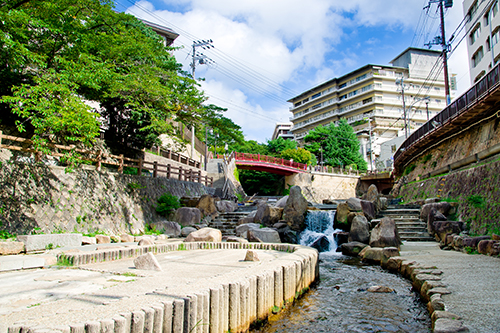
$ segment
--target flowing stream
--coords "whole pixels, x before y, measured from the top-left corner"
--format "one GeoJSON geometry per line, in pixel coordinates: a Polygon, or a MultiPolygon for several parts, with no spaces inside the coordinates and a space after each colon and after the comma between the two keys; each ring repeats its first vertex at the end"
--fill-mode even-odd
{"type": "Polygon", "coordinates": [[[320,283],[291,307],[277,315],[271,317],[265,326],[252,332],[280,332],[284,333],[305,332],[431,332],[431,323],[427,309],[418,296],[413,290],[410,282],[395,274],[389,273],[378,266],[362,263],[359,259],[345,256],[335,251],[337,244],[334,236],[333,221],[334,213],[326,211],[317,211],[308,214],[307,229],[301,235],[301,245],[310,245],[320,239],[327,239],[329,243],[326,251],[320,254],[320,283]],[[373,293],[366,291],[369,287],[378,285],[386,286],[395,290],[390,293],[373,293]]]}

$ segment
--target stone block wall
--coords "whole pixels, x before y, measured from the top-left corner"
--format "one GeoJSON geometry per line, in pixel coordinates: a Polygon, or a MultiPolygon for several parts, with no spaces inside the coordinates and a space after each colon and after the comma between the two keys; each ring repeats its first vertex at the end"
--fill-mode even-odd
{"type": "Polygon", "coordinates": [[[79,167],[72,171],[60,167],[3,161],[0,165],[0,228],[5,229],[12,233],[25,234],[40,231],[44,233],[77,232],[86,233],[100,230],[110,234],[131,233],[135,234],[144,229],[145,223],[158,221],[162,218],[156,214],[155,207],[158,197],[167,192],[177,196],[200,196],[212,190],[200,184],[159,177],[155,178],[144,176],[123,175],[107,171],[98,172],[90,167],[79,167]]]}
{"type": "Polygon", "coordinates": [[[356,196],[356,187],[359,181],[359,176],[343,175],[331,175],[312,172],[314,173],[298,173],[290,176],[286,176],[285,181],[285,187],[296,185],[301,186],[303,196],[309,201],[320,203],[325,199],[346,199],[356,196]]]}

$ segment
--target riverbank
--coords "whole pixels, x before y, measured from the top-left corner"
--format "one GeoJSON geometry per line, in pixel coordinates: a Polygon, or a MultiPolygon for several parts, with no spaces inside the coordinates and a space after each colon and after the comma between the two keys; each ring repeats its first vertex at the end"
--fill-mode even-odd
{"type": "MultiPolygon", "coordinates": [[[[1,293],[0,332],[23,332],[27,330],[56,331],[73,333],[108,332],[152,332],[161,325],[163,332],[243,332],[254,322],[265,319],[273,311],[279,311],[285,304],[290,302],[318,278],[318,254],[316,250],[298,245],[221,243],[183,243],[179,240],[167,240],[163,247],[176,246],[176,250],[155,254],[163,271],[148,271],[135,269],[132,258],[109,261],[110,255],[94,255],[107,250],[71,252],[82,256],[109,260],[72,267],[53,267],[41,269],[6,272],[0,274],[1,293]],[[248,248],[256,251],[260,261],[243,261],[248,248]]],[[[117,248],[108,248],[108,252],[117,252],[117,248]]]]}
{"type": "MultiPolygon", "coordinates": [[[[400,258],[392,258],[395,262],[399,261],[399,271],[408,278],[412,278],[414,286],[419,286],[424,288],[423,296],[429,296],[429,288],[434,282],[436,294],[440,295],[444,309],[449,313],[456,315],[454,319],[460,321],[471,332],[484,333],[482,332],[496,333],[500,332],[500,311],[500,283],[497,276],[500,271],[500,259],[483,255],[469,255],[461,252],[441,250],[437,242],[405,242],[401,247],[400,258]],[[429,281],[428,286],[423,286],[424,281],[429,281]]],[[[441,324],[445,324],[448,319],[444,318],[441,324]]],[[[437,319],[435,314],[433,322],[437,319]]],[[[438,307],[440,302],[435,302],[438,307]]]]}

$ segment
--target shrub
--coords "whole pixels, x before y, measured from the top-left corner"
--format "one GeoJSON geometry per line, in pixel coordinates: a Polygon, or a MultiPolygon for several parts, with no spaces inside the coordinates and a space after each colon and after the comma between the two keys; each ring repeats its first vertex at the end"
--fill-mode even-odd
{"type": "Polygon", "coordinates": [[[159,215],[167,217],[172,211],[180,207],[180,205],[179,198],[169,193],[164,193],[164,194],[160,196],[157,200],[158,204],[156,207],[156,211],[159,215]]]}
{"type": "Polygon", "coordinates": [[[412,164],[405,168],[403,175],[407,175],[413,171],[416,167],[416,165],[412,164]]]}
{"type": "Polygon", "coordinates": [[[484,198],[479,195],[472,195],[467,198],[468,203],[469,203],[476,208],[484,208],[486,203],[484,199],[484,198]]]}

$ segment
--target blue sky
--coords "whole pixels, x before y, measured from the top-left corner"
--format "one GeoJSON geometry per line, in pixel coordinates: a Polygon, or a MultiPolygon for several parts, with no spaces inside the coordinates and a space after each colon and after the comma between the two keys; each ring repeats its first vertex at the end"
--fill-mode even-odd
{"type": "MultiPolygon", "coordinates": [[[[439,33],[439,23],[436,5],[431,5],[428,11],[422,10],[429,0],[271,0],[153,0],[146,1],[116,0],[116,10],[127,12],[144,19],[169,27],[180,34],[173,45],[181,48],[174,53],[178,61],[184,65],[185,70],[190,71],[192,41],[212,39],[214,48],[205,50],[196,49],[214,62],[210,65],[196,65],[196,77],[205,79],[200,83],[209,98],[209,102],[228,109],[225,115],[241,126],[246,138],[263,142],[271,138],[275,123],[288,121],[291,116],[287,100],[316,85],[370,63],[385,65],[409,46],[422,47],[439,33]]],[[[450,58],[450,73],[458,74],[458,95],[470,86],[465,42],[461,42],[450,58]]],[[[463,19],[462,3],[455,1],[454,6],[446,12],[446,28],[448,38],[463,19]]]]}

